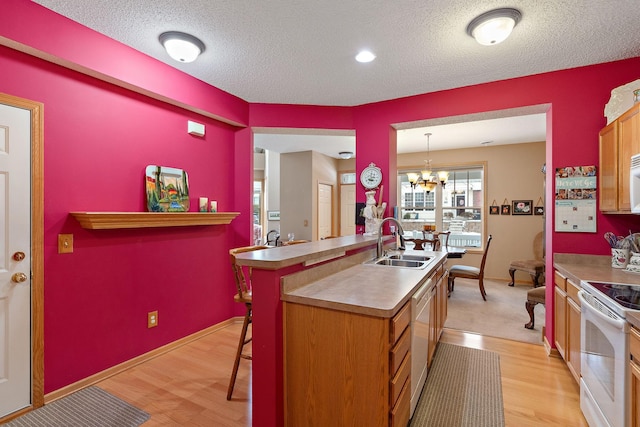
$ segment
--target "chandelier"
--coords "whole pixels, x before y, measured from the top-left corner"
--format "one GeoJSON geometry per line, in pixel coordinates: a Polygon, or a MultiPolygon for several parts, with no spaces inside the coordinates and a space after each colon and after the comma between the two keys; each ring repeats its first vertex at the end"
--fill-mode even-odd
{"type": "Polygon", "coordinates": [[[421,171],[421,177],[419,173],[411,172],[407,173],[407,176],[412,189],[418,186],[428,193],[432,191],[437,187],[438,180],[444,188],[448,179],[449,173],[446,171],[438,171],[437,176],[432,174],[430,154],[430,139],[431,133],[426,133],[427,141],[427,160],[425,160],[425,169],[421,171]]]}

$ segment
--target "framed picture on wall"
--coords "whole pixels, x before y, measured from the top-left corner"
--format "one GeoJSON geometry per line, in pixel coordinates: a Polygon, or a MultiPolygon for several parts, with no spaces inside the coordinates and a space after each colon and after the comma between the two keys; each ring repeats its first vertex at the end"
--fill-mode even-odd
{"type": "Polygon", "coordinates": [[[513,210],[512,215],[532,215],[533,211],[533,200],[512,200],[513,210]]]}
{"type": "Polygon", "coordinates": [[[500,214],[500,207],[496,205],[491,205],[490,208],[489,213],[492,215],[496,215],[500,214]]]}
{"type": "Polygon", "coordinates": [[[510,215],[511,213],[511,206],[507,204],[503,204],[502,206],[501,204],[501,215],[510,215]]]}
{"type": "Polygon", "coordinates": [[[534,215],[544,215],[544,206],[537,206],[535,207],[534,208],[534,215]]]}

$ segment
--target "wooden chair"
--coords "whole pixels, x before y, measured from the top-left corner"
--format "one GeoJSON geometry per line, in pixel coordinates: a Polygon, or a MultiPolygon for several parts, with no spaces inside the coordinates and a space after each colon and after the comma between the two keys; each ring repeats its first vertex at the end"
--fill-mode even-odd
{"type": "Polygon", "coordinates": [[[542,231],[535,236],[533,244],[534,259],[526,260],[516,260],[511,262],[509,266],[509,272],[511,279],[509,286],[514,286],[515,282],[515,278],[514,275],[515,271],[520,271],[528,273],[530,275],[534,288],[544,285],[545,281],[545,266],[542,231]]]}
{"type": "Polygon", "coordinates": [[[251,279],[251,271],[249,267],[248,272],[248,281],[242,267],[236,263],[236,255],[241,253],[270,248],[267,246],[257,245],[251,246],[235,248],[229,251],[237,292],[233,299],[237,302],[245,304],[246,309],[233,368],[227,394],[227,400],[231,400],[241,357],[247,360],[252,360],[252,355],[243,353],[244,346],[253,340],[251,337],[247,339],[248,326],[252,323],[252,302],[251,279]]]}
{"type": "Polygon", "coordinates": [[[534,309],[535,305],[540,304],[545,304],[545,298],[546,286],[542,286],[529,290],[527,293],[527,300],[525,303],[525,307],[529,315],[530,321],[523,326],[528,329],[533,329],[535,324],[534,317],[534,309]]]}
{"type": "Polygon", "coordinates": [[[414,245],[413,250],[424,250],[424,244],[428,244],[432,241],[428,239],[411,238],[407,238],[406,237],[405,242],[412,242],[414,245]]]}
{"type": "Polygon", "coordinates": [[[479,283],[479,288],[484,301],[486,301],[486,294],[483,281],[484,275],[484,269],[488,252],[492,238],[493,236],[489,235],[479,269],[473,266],[457,265],[453,266],[449,269],[448,288],[450,294],[454,289],[454,282],[456,277],[473,279],[477,279],[479,283]]]}

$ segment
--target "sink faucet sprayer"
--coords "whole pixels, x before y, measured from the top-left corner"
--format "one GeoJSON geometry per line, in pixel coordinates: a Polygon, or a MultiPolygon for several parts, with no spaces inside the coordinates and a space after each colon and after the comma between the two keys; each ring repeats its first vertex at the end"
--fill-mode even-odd
{"type": "Polygon", "coordinates": [[[383,252],[382,233],[384,223],[389,221],[393,221],[397,225],[396,236],[396,250],[405,250],[405,241],[403,236],[404,232],[402,227],[400,223],[396,218],[392,217],[388,217],[383,219],[380,223],[378,231],[377,246],[376,258],[380,258],[383,252]]]}

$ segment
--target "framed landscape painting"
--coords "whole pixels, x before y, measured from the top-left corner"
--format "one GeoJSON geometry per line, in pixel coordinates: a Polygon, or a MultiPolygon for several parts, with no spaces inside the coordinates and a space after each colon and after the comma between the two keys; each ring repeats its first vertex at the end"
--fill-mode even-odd
{"type": "Polygon", "coordinates": [[[189,199],[188,178],[187,173],[183,170],[175,168],[152,165],[148,165],[145,170],[145,186],[147,202],[147,208],[149,212],[185,212],[189,211],[190,203],[189,199]]]}

